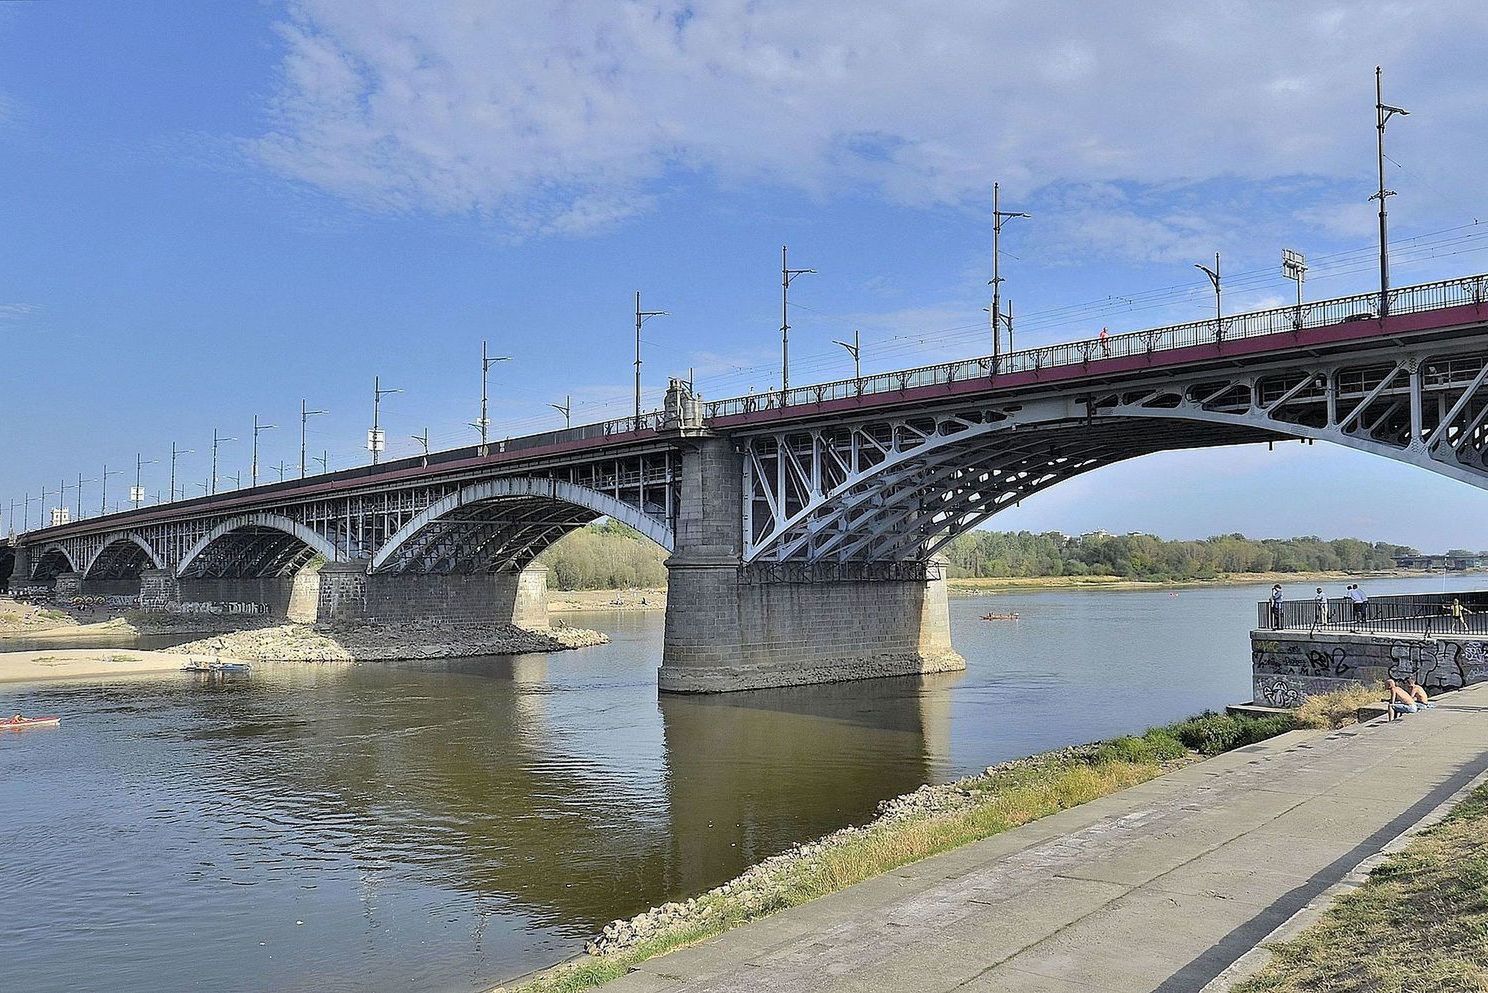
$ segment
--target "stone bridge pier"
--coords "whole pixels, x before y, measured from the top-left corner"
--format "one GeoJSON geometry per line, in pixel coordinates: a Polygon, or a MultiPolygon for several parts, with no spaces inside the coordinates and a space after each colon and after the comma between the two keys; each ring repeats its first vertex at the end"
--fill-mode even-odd
{"type": "Polygon", "coordinates": [[[742,457],[728,438],[693,438],[684,454],[674,553],[668,561],[668,591],[663,660],[658,682],[662,692],[707,693],[960,670],[966,662],[951,646],[944,566],[939,562],[745,564],[739,516],[742,500],[742,457]]]}
{"type": "Polygon", "coordinates": [[[366,559],[324,564],[320,570],[316,611],[317,620],[324,623],[367,621],[389,624],[402,624],[426,621],[457,623],[505,623],[527,628],[548,628],[547,567],[536,562],[517,572],[430,574],[369,572],[369,563],[366,559]]]}

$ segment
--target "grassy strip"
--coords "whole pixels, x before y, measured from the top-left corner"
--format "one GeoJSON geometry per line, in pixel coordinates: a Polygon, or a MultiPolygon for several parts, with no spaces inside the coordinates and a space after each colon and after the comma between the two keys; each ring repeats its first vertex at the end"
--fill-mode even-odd
{"type": "Polygon", "coordinates": [[[676,908],[676,915],[663,915],[653,930],[632,934],[631,943],[557,966],[513,989],[518,993],[579,993],[625,974],[642,961],[713,937],[729,929],[809,901],[930,856],[942,853],[1155,778],[1194,754],[1213,755],[1302,727],[1329,727],[1352,722],[1357,704],[1347,692],[1318,700],[1301,720],[1290,714],[1261,718],[1208,714],[1144,733],[1010,763],[944,787],[932,787],[885,804],[881,816],[866,827],[846,829],[756,866],[737,879],[676,908]]]}
{"type": "Polygon", "coordinates": [[[1238,986],[1235,993],[1411,993],[1415,991],[1478,992],[1488,990],[1488,787],[1480,787],[1463,800],[1443,822],[1422,832],[1404,849],[1380,863],[1363,885],[1339,898],[1316,923],[1292,940],[1272,946],[1273,959],[1258,975],[1238,986]]]}

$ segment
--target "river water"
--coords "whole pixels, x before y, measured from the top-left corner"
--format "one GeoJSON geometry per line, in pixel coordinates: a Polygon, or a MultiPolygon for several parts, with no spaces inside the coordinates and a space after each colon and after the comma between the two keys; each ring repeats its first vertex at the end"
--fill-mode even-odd
{"type": "MultiPolygon", "coordinates": [[[[429,668],[263,666],[246,680],[206,683],[184,673],[122,681],[0,685],[0,712],[61,713],[62,727],[0,736],[0,989],[149,991],[476,991],[571,955],[606,921],[709,888],[792,843],[870,818],[879,800],[1021,755],[1143,728],[1250,697],[1248,634],[1262,586],[1152,591],[1045,591],[952,599],[953,641],[969,662],[966,673],[699,698],[658,698],[654,684],[663,628],[660,614],[599,612],[571,618],[612,635],[610,645],[556,655],[477,659],[429,668]],[[979,620],[985,611],[1019,612],[1018,622],[979,620]]],[[[1440,578],[1364,582],[1374,593],[1442,590],[1440,578]]],[[[1454,577],[1445,588],[1481,587],[1481,577],[1454,577]]]]}

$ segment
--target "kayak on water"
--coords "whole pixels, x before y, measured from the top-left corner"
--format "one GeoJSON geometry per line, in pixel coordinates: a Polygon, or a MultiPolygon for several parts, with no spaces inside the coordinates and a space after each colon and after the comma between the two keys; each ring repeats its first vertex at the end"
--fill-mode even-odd
{"type": "Polygon", "coordinates": [[[32,717],[27,717],[17,714],[0,721],[0,728],[11,729],[21,729],[34,727],[57,726],[60,722],[60,717],[56,716],[32,717]]]}

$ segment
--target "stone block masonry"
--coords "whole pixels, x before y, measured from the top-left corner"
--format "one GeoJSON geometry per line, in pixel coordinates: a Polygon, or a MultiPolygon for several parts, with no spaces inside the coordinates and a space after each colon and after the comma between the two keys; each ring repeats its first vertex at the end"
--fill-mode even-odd
{"type": "Polygon", "coordinates": [[[964,669],[965,661],[951,647],[945,583],[938,565],[905,579],[896,570],[856,576],[813,567],[791,570],[788,575],[743,563],[740,521],[742,462],[727,439],[702,438],[685,454],[682,465],[680,510],[675,528],[677,546],[667,565],[669,574],[664,654],[658,685],[663,692],[708,693],[964,669]]]}
{"type": "Polygon", "coordinates": [[[1481,636],[1444,634],[1425,636],[1406,634],[1376,634],[1322,631],[1311,632],[1254,630],[1251,634],[1254,702],[1270,706],[1295,707],[1308,696],[1350,686],[1378,684],[1387,678],[1413,678],[1430,692],[1459,688],[1488,680],[1488,641],[1481,636]]]}
{"type": "Polygon", "coordinates": [[[367,575],[365,562],[329,563],[321,569],[318,587],[318,619],[322,622],[363,621],[393,624],[424,622],[513,624],[530,629],[548,628],[547,567],[532,566],[520,573],[445,574],[429,575],[393,573],[367,575]]]}

